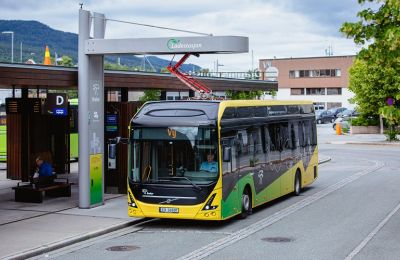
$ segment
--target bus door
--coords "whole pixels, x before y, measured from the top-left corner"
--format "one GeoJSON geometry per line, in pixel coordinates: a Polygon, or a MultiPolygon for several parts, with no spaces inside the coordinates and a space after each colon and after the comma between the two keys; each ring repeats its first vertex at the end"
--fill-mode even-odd
{"type": "Polygon", "coordinates": [[[230,136],[226,137],[223,137],[221,142],[222,146],[222,176],[222,217],[225,218],[233,215],[238,213],[241,208],[240,200],[238,200],[238,177],[240,169],[239,165],[238,154],[239,151],[238,146],[240,145],[235,136],[230,136]],[[226,153],[230,153],[228,157],[226,153]],[[229,158],[229,160],[225,159],[229,158]]]}

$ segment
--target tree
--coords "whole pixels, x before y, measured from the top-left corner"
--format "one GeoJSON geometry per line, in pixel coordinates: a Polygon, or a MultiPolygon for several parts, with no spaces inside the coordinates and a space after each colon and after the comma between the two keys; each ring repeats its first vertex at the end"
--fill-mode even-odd
{"type": "Polygon", "coordinates": [[[162,91],[149,89],[144,91],[144,95],[140,97],[140,101],[146,102],[149,101],[155,101],[160,100],[161,92],[162,91]]]}
{"type": "MultiPolygon", "coordinates": [[[[396,115],[400,116],[400,112],[393,111],[399,109],[396,105],[388,109],[386,103],[387,97],[397,97],[400,92],[400,1],[396,0],[357,0],[361,4],[368,2],[379,4],[379,8],[375,10],[371,8],[366,8],[358,13],[359,21],[353,23],[345,22],[340,29],[348,38],[352,38],[356,44],[365,45],[357,55],[356,60],[350,71],[350,82],[349,89],[355,93],[353,101],[357,103],[363,115],[376,115],[383,114],[385,117],[385,111],[390,111],[391,116],[396,115]]],[[[392,124],[396,122],[400,122],[400,117],[394,121],[392,117],[387,123],[392,124]]]]}
{"type": "Polygon", "coordinates": [[[59,63],[60,66],[71,67],[75,66],[74,65],[72,58],[68,56],[64,55],[61,57],[61,61],[59,63]]]}
{"type": "Polygon", "coordinates": [[[166,68],[168,67],[164,67],[160,69],[160,73],[170,73],[170,71],[166,68]]]}
{"type": "Polygon", "coordinates": [[[128,70],[132,70],[134,69],[130,69],[128,66],[115,63],[111,63],[105,62],[104,67],[105,70],[122,70],[126,71],[128,70]]]}
{"type": "Polygon", "coordinates": [[[228,90],[227,89],[226,94],[229,99],[235,100],[254,99],[258,99],[265,93],[261,90],[247,91],[238,91],[228,90]]]}

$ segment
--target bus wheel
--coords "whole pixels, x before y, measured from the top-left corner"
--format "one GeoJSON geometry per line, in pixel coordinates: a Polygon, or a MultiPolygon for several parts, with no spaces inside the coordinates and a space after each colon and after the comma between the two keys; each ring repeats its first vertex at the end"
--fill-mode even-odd
{"type": "Polygon", "coordinates": [[[249,192],[249,188],[246,188],[243,193],[242,196],[242,201],[241,199],[242,207],[240,216],[243,220],[245,218],[252,213],[252,208],[251,193],[249,192]]]}
{"type": "Polygon", "coordinates": [[[301,172],[297,171],[295,176],[294,187],[294,194],[295,196],[299,196],[301,191],[301,180],[300,173],[301,172]]]}

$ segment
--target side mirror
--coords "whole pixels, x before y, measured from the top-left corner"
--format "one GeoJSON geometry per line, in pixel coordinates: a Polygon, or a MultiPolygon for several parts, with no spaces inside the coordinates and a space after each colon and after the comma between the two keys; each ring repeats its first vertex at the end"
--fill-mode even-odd
{"type": "Polygon", "coordinates": [[[223,148],[223,162],[230,162],[231,160],[231,147],[226,146],[224,147],[223,148]]]}

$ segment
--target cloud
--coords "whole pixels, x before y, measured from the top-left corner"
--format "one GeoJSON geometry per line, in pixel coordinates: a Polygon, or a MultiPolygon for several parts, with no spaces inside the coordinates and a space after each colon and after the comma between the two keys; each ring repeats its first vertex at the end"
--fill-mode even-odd
{"type": "MultiPolygon", "coordinates": [[[[162,26],[209,33],[216,35],[237,35],[248,36],[250,40],[250,49],[254,52],[253,60],[251,53],[243,54],[217,55],[203,55],[199,58],[192,58],[187,61],[212,69],[216,60],[225,65],[219,70],[232,71],[244,71],[252,67],[252,60],[255,68],[258,64],[258,59],[275,57],[323,56],[327,47],[332,44],[335,55],[342,55],[355,54],[358,49],[351,41],[343,38],[337,30],[343,22],[355,20],[357,11],[361,8],[356,1],[342,0],[327,0],[323,1],[309,0],[283,0],[279,1],[265,0],[255,0],[185,1],[181,0],[173,1],[106,0],[63,0],[55,1],[49,0],[33,1],[23,0],[17,1],[1,0],[0,18],[5,19],[36,20],[46,24],[55,29],[77,33],[78,27],[78,11],[80,2],[84,3],[84,9],[104,13],[107,18],[145,23],[162,26]]],[[[106,38],[163,37],[180,36],[188,34],[135,26],[108,21],[106,28],[106,38]]]]}

